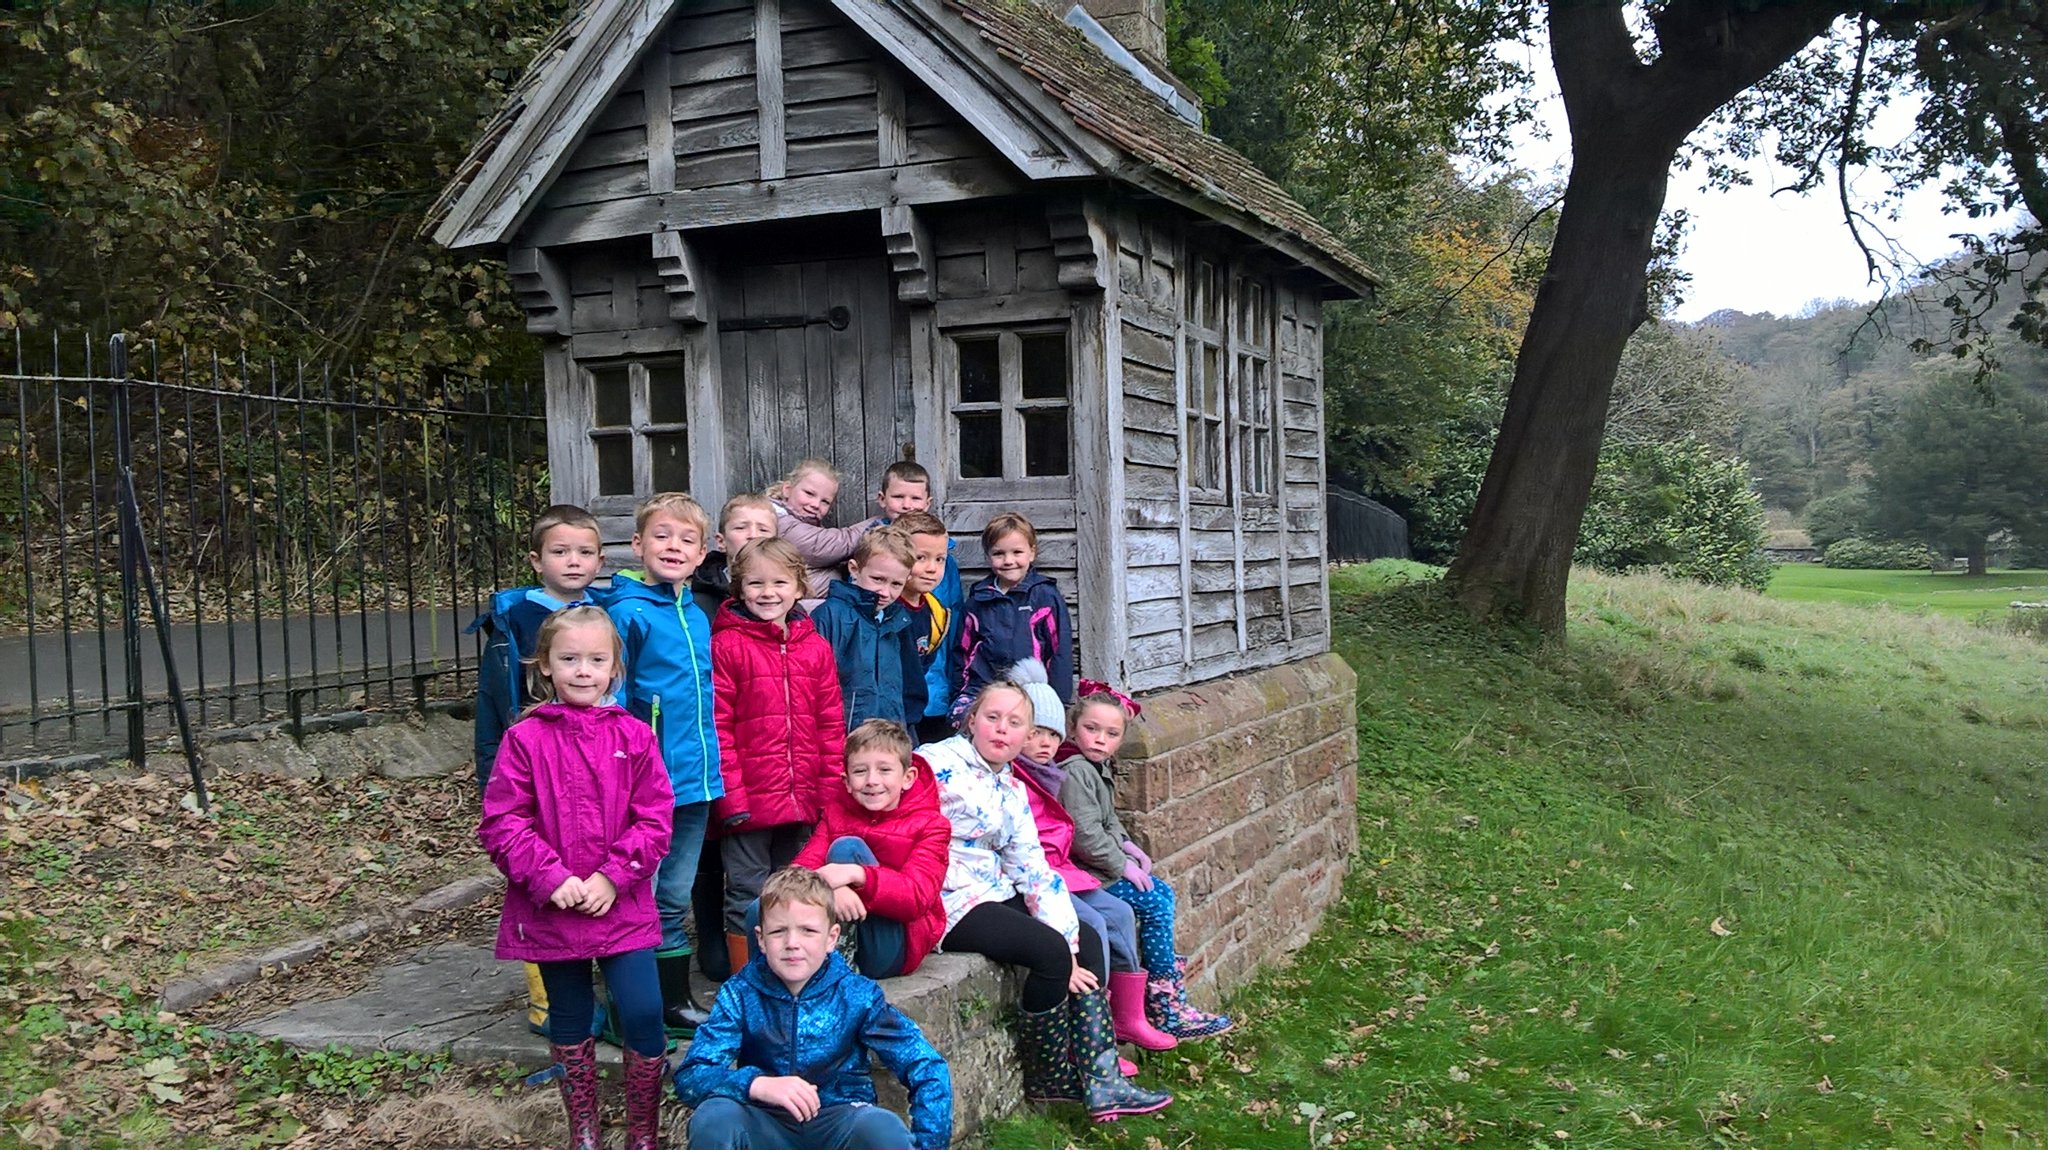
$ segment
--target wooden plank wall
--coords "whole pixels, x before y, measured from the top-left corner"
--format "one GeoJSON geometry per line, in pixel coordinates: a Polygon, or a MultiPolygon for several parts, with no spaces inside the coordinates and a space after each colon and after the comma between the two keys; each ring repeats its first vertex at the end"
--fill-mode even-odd
{"type": "MultiPolygon", "coordinates": [[[[1125,496],[1126,679],[1137,690],[1167,687],[1313,654],[1328,647],[1323,565],[1320,300],[1217,249],[1206,253],[1230,266],[1232,324],[1238,322],[1234,292],[1242,275],[1263,282],[1275,303],[1274,329],[1267,336],[1284,408],[1274,419],[1283,475],[1273,495],[1246,496],[1234,471],[1243,459],[1234,433],[1228,441],[1233,481],[1221,495],[1190,493],[1182,481],[1189,396],[1187,365],[1198,351],[1184,328],[1184,300],[1193,260],[1185,226],[1170,215],[1124,204],[1116,219],[1117,362],[1122,399],[1121,459],[1125,496]]],[[[1232,432],[1240,390],[1231,387],[1232,432]]]]}
{"type": "MultiPolygon", "coordinates": [[[[620,92],[607,104],[542,201],[542,210],[609,202],[653,192],[710,188],[779,178],[871,169],[878,167],[878,71],[900,72],[871,41],[822,0],[707,0],[676,16],[620,92]],[[658,114],[665,93],[669,115],[665,123],[658,114]]],[[[908,74],[900,74],[907,112],[908,163],[993,156],[995,151],[957,114],[908,74]]]]}
{"type": "MultiPolygon", "coordinates": [[[[937,285],[930,362],[934,379],[919,382],[932,407],[942,413],[950,410],[957,382],[946,375],[953,361],[944,346],[951,333],[971,329],[1070,321],[1074,304],[1058,282],[1058,267],[1042,200],[1023,199],[927,209],[937,285]]],[[[955,556],[969,584],[987,574],[980,533],[992,516],[1014,510],[1030,519],[1039,536],[1038,568],[1058,582],[1079,628],[1082,587],[1077,577],[1076,507],[1072,479],[1024,497],[984,483],[948,483],[953,466],[949,453],[950,419],[939,418],[934,431],[919,437],[920,457],[933,472],[943,502],[939,511],[955,539],[955,556]]],[[[1077,660],[1093,676],[1099,669],[1089,655],[1088,634],[1077,634],[1077,660]]],[[[917,99],[914,92],[907,101],[913,146],[917,147],[917,99]]],[[[1083,415],[1078,403],[1072,411],[1077,427],[1083,415]]],[[[1069,349],[1082,345],[1069,330],[1069,349]]]]}

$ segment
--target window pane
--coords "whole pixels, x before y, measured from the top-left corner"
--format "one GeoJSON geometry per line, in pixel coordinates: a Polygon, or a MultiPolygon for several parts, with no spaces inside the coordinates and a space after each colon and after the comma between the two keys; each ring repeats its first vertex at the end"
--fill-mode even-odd
{"type": "Polygon", "coordinates": [[[591,369],[595,412],[595,427],[625,427],[631,425],[632,414],[629,370],[624,364],[591,369]]]}
{"type": "Polygon", "coordinates": [[[688,390],[686,376],[679,361],[646,364],[648,393],[649,422],[657,424],[683,424],[688,422],[687,410],[688,390]]]}
{"type": "Polygon", "coordinates": [[[656,492],[687,491],[690,487],[690,473],[688,453],[688,438],[686,432],[649,433],[645,438],[651,456],[653,488],[656,492]]]}
{"type": "Polygon", "coordinates": [[[1003,473],[1002,414],[997,412],[959,414],[957,418],[959,433],[959,473],[961,478],[1001,478],[1003,473]]]}
{"type": "Polygon", "coordinates": [[[1203,376],[1200,410],[1213,417],[1220,417],[1223,411],[1222,394],[1224,373],[1223,368],[1224,362],[1221,349],[1213,346],[1204,345],[1202,350],[1203,376]]]}
{"type": "Polygon", "coordinates": [[[632,452],[632,437],[628,435],[598,437],[594,441],[598,465],[598,495],[635,495],[633,479],[632,452]]]}
{"type": "Polygon", "coordinates": [[[1022,360],[1022,398],[1027,399],[1059,399],[1068,396],[1068,361],[1066,336],[1064,332],[1026,334],[1020,337],[1022,360]]]}
{"type": "Polygon", "coordinates": [[[1069,412],[1066,408],[1027,411],[1024,415],[1025,475],[1030,476],[1067,476],[1070,472],[1069,412]]]}
{"type": "Polygon", "coordinates": [[[959,398],[961,403],[991,403],[1000,401],[1000,354],[997,337],[989,337],[956,340],[959,362],[959,398]]]}
{"type": "Polygon", "coordinates": [[[1205,459],[1207,465],[1205,486],[1212,488],[1223,487],[1223,429],[1220,422],[1205,421],[1206,426],[1205,459]]]}

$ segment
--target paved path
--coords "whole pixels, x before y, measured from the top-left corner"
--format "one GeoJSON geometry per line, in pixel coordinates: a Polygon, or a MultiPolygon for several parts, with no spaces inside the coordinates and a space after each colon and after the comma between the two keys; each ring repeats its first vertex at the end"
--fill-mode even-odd
{"type": "Polygon", "coordinates": [[[525,981],[519,964],[495,960],[488,945],[447,943],[425,948],[379,970],[365,989],[341,999],[300,1003],[236,1029],[312,1050],[337,1045],[354,1049],[446,1053],[462,1062],[502,1061],[540,1065],[548,1062],[547,1043],[525,1027],[525,981]]]}
{"type": "MultiPolygon", "coordinates": [[[[167,630],[182,684],[189,696],[202,688],[284,683],[285,679],[339,678],[366,668],[409,667],[446,662],[473,653],[473,638],[462,634],[475,614],[474,609],[444,609],[347,611],[338,618],[326,615],[197,624],[174,624],[167,630]]],[[[107,619],[107,630],[77,629],[0,639],[0,712],[50,711],[72,696],[81,705],[93,705],[105,698],[126,699],[128,692],[119,616],[107,619]]],[[[143,690],[150,699],[164,698],[167,686],[157,635],[146,614],[141,629],[143,690]]],[[[42,616],[39,625],[62,625],[56,617],[42,616]]],[[[73,616],[74,629],[93,621],[73,616]]]]}

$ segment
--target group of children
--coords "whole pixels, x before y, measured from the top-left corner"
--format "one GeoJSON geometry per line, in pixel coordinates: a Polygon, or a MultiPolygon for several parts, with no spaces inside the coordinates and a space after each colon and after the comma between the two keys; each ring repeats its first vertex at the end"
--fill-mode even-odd
{"type": "Polygon", "coordinates": [[[916,463],[891,464],[876,495],[881,515],[841,529],[825,525],[840,484],[830,465],[809,460],[765,493],[728,500],[715,527],[688,495],[658,494],[638,508],[631,545],[639,564],[593,595],[603,551],[596,521],[579,507],[553,506],[534,524],[530,560],[540,583],[493,597],[477,708],[477,774],[484,793],[480,840],[508,880],[497,953],[525,962],[556,1061],[574,1148],[599,1146],[592,962],[602,971],[624,1060],[629,1149],[654,1150],[667,1038],[694,1035],[673,1084],[692,1114],[691,1146],[943,1147],[951,1138],[951,1086],[945,1063],[873,981],[913,972],[933,949],[978,953],[1025,969],[1018,1043],[1027,1099],[1081,1102],[1098,1121],[1165,1108],[1171,1095],[1137,1086],[1117,1042],[1158,1050],[1229,1029],[1230,1020],[1191,1007],[1173,937],[1174,895],[1115,816],[1114,756],[1138,705],[1100,683],[1073,684],[1072,626],[1056,584],[1035,569],[1037,534],[1022,515],[995,515],[982,534],[991,574],[963,589],[946,526],[930,512],[930,479],[916,463]],[[722,987],[708,1012],[691,998],[692,917],[698,947],[723,932],[722,987]],[[911,1126],[874,1105],[867,1055],[879,1055],[910,1089],[911,1126]],[[707,840],[722,866],[722,900],[691,908],[707,840]],[[853,935],[851,964],[836,952],[843,927],[853,935]]]}

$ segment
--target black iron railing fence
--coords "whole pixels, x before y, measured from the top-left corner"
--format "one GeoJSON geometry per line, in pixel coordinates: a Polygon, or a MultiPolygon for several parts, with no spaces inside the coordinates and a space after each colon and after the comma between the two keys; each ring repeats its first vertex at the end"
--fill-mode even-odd
{"type": "Polygon", "coordinates": [[[1333,485],[1327,491],[1328,537],[1329,558],[1330,562],[1362,562],[1383,558],[1412,558],[1406,521],[1395,511],[1365,496],[1333,485]]]}
{"type": "Polygon", "coordinates": [[[172,671],[199,726],[231,725],[337,707],[408,703],[465,691],[477,646],[463,631],[494,589],[528,580],[522,531],[547,498],[543,398],[531,379],[373,379],[295,362],[15,331],[0,344],[0,758],[63,747],[140,749],[172,721],[172,671]],[[163,630],[136,586],[147,572],[160,584],[163,630]],[[132,474],[136,531],[123,530],[119,480],[132,474]]]}

